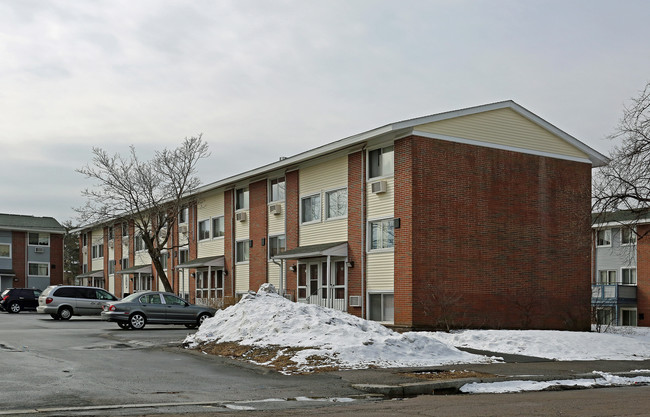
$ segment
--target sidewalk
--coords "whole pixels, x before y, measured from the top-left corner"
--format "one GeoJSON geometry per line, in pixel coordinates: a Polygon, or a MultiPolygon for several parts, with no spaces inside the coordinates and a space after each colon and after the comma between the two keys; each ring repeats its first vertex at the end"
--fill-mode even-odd
{"type": "Polygon", "coordinates": [[[488,364],[465,364],[442,366],[431,368],[401,368],[340,371],[336,374],[356,389],[372,394],[378,394],[389,397],[406,397],[419,395],[446,394],[456,393],[463,385],[475,382],[494,382],[515,380],[542,381],[596,378],[594,371],[604,372],[623,377],[650,376],[650,360],[642,361],[558,361],[518,355],[506,355],[498,353],[463,349],[473,353],[504,358],[504,362],[488,364]]]}

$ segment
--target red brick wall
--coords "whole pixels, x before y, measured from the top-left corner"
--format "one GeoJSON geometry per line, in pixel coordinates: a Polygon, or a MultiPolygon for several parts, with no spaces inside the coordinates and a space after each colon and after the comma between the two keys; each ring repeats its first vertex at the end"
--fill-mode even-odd
{"type": "Polygon", "coordinates": [[[235,260],[234,259],[233,235],[234,227],[234,215],[233,198],[234,190],[226,190],[224,194],[224,225],[225,229],[224,242],[224,249],[225,269],[228,275],[224,277],[224,296],[234,296],[235,292],[234,279],[236,279],[234,271],[235,260]]]}
{"type": "Polygon", "coordinates": [[[63,258],[63,247],[64,235],[58,234],[50,234],[50,285],[59,285],[63,284],[64,271],[63,258]]]}
{"type": "Polygon", "coordinates": [[[639,326],[650,326],[650,225],[639,225],[636,232],[641,236],[647,233],[644,237],[638,240],[637,245],[637,312],[639,316],[638,323],[639,326]]]}
{"type": "Polygon", "coordinates": [[[267,227],[268,219],[267,214],[268,210],[267,199],[267,179],[249,184],[249,201],[250,205],[249,216],[249,235],[254,245],[250,249],[249,255],[250,260],[249,265],[250,269],[249,278],[249,290],[257,291],[261,285],[267,282],[267,254],[268,244],[267,227]],[[264,246],[261,245],[264,238],[264,246]]]}
{"type": "MultiPolygon", "coordinates": [[[[347,220],[348,224],[348,261],[354,262],[354,268],[348,268],[348,296],[364,296],[362,281],[363,279],[362,272],[364,260],[364,243],[363,228],[365,220],[365,205],[363,204],[365,192],[365,164],[364,155],[365,151],[360,151],[348,156],[348,216],[347,220]]],[[[348,312],[360,317],[362,316],[362,309],[359,307],[349,307],[348,312]]]]}
{"type": "Polygon", "coordinates": [[[18,279],[11,284],[16,288],[24,288],[26,285],[26,273],[27,263],[26,257],[27,233],[14,231],[12,234],[12,268],[15,273],[14,279],[18,279]]]}
{"type": "Polygon", "coordinates": [[[401,219],[401,228],[396,230],[395,273],[395,324],[419,327],[439,327],[449,324],[453,327],[568,329],[588,330],[590,320],[590,195],[591,166],[587,164],[418,137],[409,137],[396,142],[395,216],[401,219]]]}
{"type": "MultiPolygon", "coordinates": [[[[299,171],[291,171],[286,174],[285,178],[286,182],[285,205],[286,227],[286,249],[296,249],[299,245],[299,171]]],[[[286,261],[285,266],[287,274],[286,290],[293,295],[293,300],[296,301],[297,293],[297,273],[290,270],[289,268],[296,265],[296,261],[286,261]]]]}

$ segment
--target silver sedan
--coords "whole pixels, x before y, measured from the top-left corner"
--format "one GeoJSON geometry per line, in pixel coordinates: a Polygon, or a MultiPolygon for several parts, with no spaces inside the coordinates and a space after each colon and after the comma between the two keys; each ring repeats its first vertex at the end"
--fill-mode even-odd
{"type": "Polygon", "coordinates": [[[201,325],[205,319],[212,317],[217,310],[210,307],[191,304],[173,294],[164,292],[149,291],[132,294],[119,301],[111,302],[105,304],[101,313],[102,320],[116,322],[122,329],[143,329],[147,323],[156,324],[182,324],[189,328],[193,328],[201,325]]]}

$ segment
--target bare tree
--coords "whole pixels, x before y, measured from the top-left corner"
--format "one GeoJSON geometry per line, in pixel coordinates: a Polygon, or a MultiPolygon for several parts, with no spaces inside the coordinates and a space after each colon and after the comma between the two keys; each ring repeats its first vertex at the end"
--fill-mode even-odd
{"type": "Polygon", "coordinates": [[[172,228],[177,221],[179,212],[187,205],[192,192],[201,184],[196,174],[196,166],[199,160],[209,156],[208,145],[202,139],[202,135],[185,139],[177,149],[157,151],[150,161],[142,161],[136,156],[135,148],[131,145],[129,157],[125,158],[118,154],[111,156],[105,151],[99,148],[93,148],[93,158],[92,163],[76,171],[97,182],[93,188],[83,190],[82,195],[88,199],[84,207],[76,209],[81,224],[103,223],[116,219],[129,221],[134,225],[136,234],[140,235],[160,279],[166,291],[173,291],[172,287],[161,262],[161,251],[166,248],[172,228]]]}
{"type": "Polygon", "coordinates": [[[620,142],[612,151],[610,155],[610,163],[599,170],[594,177],[594,212],[604,213],[625,210],[636,215],[636,221],[646,215],[650,207],[650,81],[636,98],[632,99],[631,105],[624,108],[623,115],[614,134],[609,137],[620,142]]]}
{"type": "Polygon", "coordinates": [[[74,283],[74,277],[78,275],[80,271],[79,258],[79,233],[73,233],[72,230],[76,229],[71,220],[67,220],[62,224],[66,231],[64,238],[64,282],[70,284],[74,283]]]}

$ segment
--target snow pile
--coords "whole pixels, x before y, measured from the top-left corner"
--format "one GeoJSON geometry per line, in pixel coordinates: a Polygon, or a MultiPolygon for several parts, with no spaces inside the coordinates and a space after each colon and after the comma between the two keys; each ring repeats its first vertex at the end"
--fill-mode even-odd
{"type": "MultiPolygon", "coordinates": [[[[245,295],[236,305],[217,312],[214,317],[205,321],[196,333],[187,337],[184,343],[191,348],[205,345],[232,342],[247,346],[291,348],[291,359],[297,366],[297,371],[308,371],[316,367],[335,366],[341,369],[357,369],[371,367],[402,367],[433,366],[449,364],[489,362],[494,359],[463,352],[447,344],[420,333],[399,334],[375,322],[364,320],[343,312],[315,305],[292,302],[276,294],[271,284],[265,284],[258,292],[245,295]],[[318,365],[314,366],[314,358],[318,358],[318,365]]],[[[278,353],[286,354],[287,348],[278,353]]]]}
{"type": "Polygon", "coordinates": [[[428,334],[439,341],[455,346],[501,353],[514,354],[559,360],[643,360],[650,359],[650,329],[626,328],[621,334],[559,331],[547,331],[487,330],[467,330],[449,333],[436,332],[428,334]]]}

